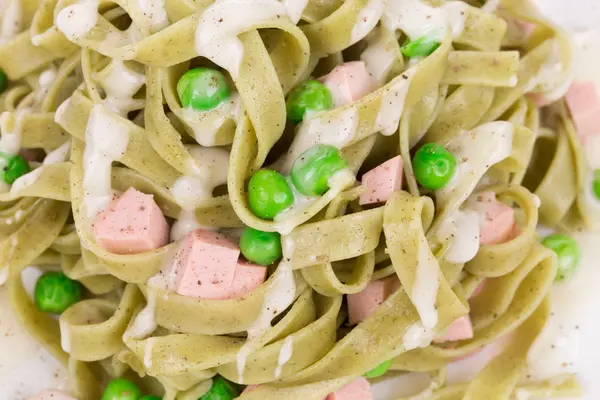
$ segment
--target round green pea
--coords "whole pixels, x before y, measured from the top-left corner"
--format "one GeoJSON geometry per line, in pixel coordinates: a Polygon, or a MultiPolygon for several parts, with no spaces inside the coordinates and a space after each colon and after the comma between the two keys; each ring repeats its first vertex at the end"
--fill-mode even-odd
{"type": "Polygon", "coordinates": [[[7,88],[8,86],[8,78],[4,71],[1,68],[0,70],[0,93],[4,92],[7,88]]]}
{"type": "Polygon", "coordinates": [[[18,155],[12,156],[4,153],[0,153],[0,162],[4,165],[0,171],[0,178],[8,184],[12,184],[17,179],[26,173],[30,172],[30,167],[28,163],[22,156],[18,155]]]}
{"type": "Polygon", "coordinates": [[[329,188],[328,180],[337,172],[347,167],[347,163],[340,151],[336,147],[328,145],[317,145],[302,153],[295,161],[291,170],[291,180],[298,191],[303,194],[309,196],[319,196],[326,192],[329,188]]]}
{"type": "Polygon", "coordinates": [[[594,169],[594,176],[593,180],[592,185],[593,192],[596,198],[596,199],[600,200],[600,169],[596,169],[595,171],[594,169]]]}
{"type": "Polygon", "coordinates": [[[246,259],[257,264],[266,266],[273,263],[282,257],[282,251],[280,239],[280,234],[275,232],[265,232],[248,227],[247,226],[242,233],[240,240],[240,248],[241,252],[246,259]]]}
{"type": "Polygon", "coordinates": [[[309,110],[316,111],[331,109],[333,105],[333,98],[328,88],[321,83],[315,80],[310,80],[302,83],[295,87],[289,95],[287,101],[287,116],[292,122],[297,123],[302,121],[305,113],[309,110]]]}
{"type": "Polygon", "coordinates": [[[230,96],[231,92],[225,75],[221,71],[211,68],[201,67],[189,70],[181,77],[177,85],[177,92],[181,102],[184,107],[190,107],[196,110],[203,111],[209,110],[214,108],[220,104],[230,96]]]}
{"type": "Polygon", "coordinates": [[[381,376],[388,372],[393,362],[393,360],[389,360],[380,364],[376,367],[368,372],[364,374],[364,377],[371,379],[373,379],[381,376]]]}
{"type": "Polygon", "coordinates": [[[152,395],[144,395],[138,400],[162,400],[161,397],[156,396],[152,395]]]}
{"type": "Polygon", "coordinates": [[[542,244],[556,253],[558,258],[558,268],[555,280],[555,282],[561,282],[573,276],[577,270],[581,255],[580,249],[578,244],[575,240],[568,236],[563,234],[553,234],[546,237],[542,240],[542,244]]]}
{"type": "Polygon", "coordinates": [[[416,179],[420,185],[427,189],[436,190],[443,188],[452,178],[455,172],[457,165],[455,157],[441,145],[434,143],[429,143],[422,146],[416,153],[412,161],[413,168],[416,179]]]}
{"type": "Polygon", "coordinates": [[[280,174],[274,170],[263,169],[255,173],[250,180],[248,186],[248,196],[249,206],[253,213],[260,218],[269,220],[272,219],[279,213],[292,205],[294,201],[294,195],[286,179],[280,174]]]}
{"type": "Polygon", "coordinates": [[[101,400],[139,400],[142,394],[140,388],[134,383],[124,378],[118,378],[110,381],[106,387],[102,395],[101,400]]]}
{"type": "Polygon", "coordinates": [[[34,294],[35,304],[40,311],[57,314],[64,312],[68,308],[82,299],[82,285],[78,282],[69,278],[60,272],[47,272],[39,278],[35,286],[34,294]]]}
{"type": "Polygon", "coordinates": [[[213,382],[211,387],[209,391],[202,396],[199,400],[230,400],[234,398],[239,396],[239,392],[232,386],[230,382],[219,376],[213,378],[213,382]]]}

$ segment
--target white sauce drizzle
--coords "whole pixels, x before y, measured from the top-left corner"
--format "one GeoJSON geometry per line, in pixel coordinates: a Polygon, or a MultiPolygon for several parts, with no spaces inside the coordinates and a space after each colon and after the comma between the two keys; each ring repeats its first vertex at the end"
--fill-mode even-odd
{"type": "Polygon", "coordinates": [[[147,20],[150,29],[150,33],[154,33],[167,27],[169,24],[168,16],[165,7],[165,0],[136,0],[144,16],[147,20]]]}
{"type": "Polygon", "coordinates": [[[473,259],[476,255],[480,246],[480,215],[475,211],[469,209],[464,211],[457,211],[454,216],[446,219],[440,227],[437,236],[441,242],[450,241],[449,247],[444,257],[448,261],[454,263],[465,263],[473,259]]]}
{"type": "Polygon", "coordinates": [[[400,74],[402,79],[396,79],[382,96],[381,105],[376,119],[375,128],[381,132],[381,134],[388,136],[393,135],[398,129],[401,116],[404,110],[404,105],[410,84],[416,72],[416,68],[412,68],[400,74]]]}
{"type": "Polygon", "coordinates": [[[376,25],[380,19],[385,8],[385,2],[382,0],[369,0],[365,7],[359,11],[351,33],[351,44],[355,43],[364,38],[376,25]]]}
{"type": "Polygon", "coordinates": [[[402,339],[404,347],[406,351],[412,350],[418,348],[422,348],[426,347],[432,343],[433,337],[433,331],[430,329],[424,327],[421,322],[417,322],[409,326],[402,339]]]}
{"type": "Polygon", "coordinates": [[[422,234],[418,243],[418,256],[417,267],[413,284],[411,291],[411,300],[420,316],[423,328],[430,329],[436,325],[438,320],[438,314],[435,306],[440,282],[439,271],[439,265],[435,257],[432,253],[426,238],[422,234]]]}
{"type": "Polygon", "coordinates": [[[300,21],[302,14],[304,10],[308,4],[308,0],[282,0],[282,2],[292,23],[296,24],[300,21]]]}
{"type": "Polygon", "coordinates": [[[41,103],[44,98],[48,92],[55,80],[57,75],[56,67],[51,66],[40,74],[38,78],[38,87],[35,94],[36,102],[41,103]]]}
{"type": "Polygon", "coordinates": [[[111,187],[111,174],[112,162],[120,159],[127,149],[129,137],[129,128],[121,121],[115,118],[102,105],[98,104],[92,108],[86,127],[85,138],[86,145],[83,156],[83,188],[84,194],[83,199],[87,217],[91,219],[108,206],[113,197],[113,191],[111,187]]]}
{"type": "Polygon", "coordinates": [[[55,25],[70,41],[76,41],[86,36],[97,23],[99,18],[98,9],[98,0],[81,0],[76,3],[68,6],[61,10],[55,18],[55,25]]]}
{"type": "Polygon", "coordinates": [[[13,112],[7,111],[0,113],[0,130],[2,134],[0,138],[0,152],[12,155],[16,154],[20,151],[21,144],[22,124],[23,118],[32,111],[28,108],[23,108],[13,112]]]}
{"type": "Polygon", "coordinates": [[[486,0],[484,5],[481,8],[481,10],[487,13],[495,13],[497,10],[500,4],[500,0],[486,0]]]}
{"type": "MultiPolygon", "coordinates": [[[[542,93],[545,101],[551,103],[565,96],[575,77],[576,72],[574,63],[570,63],[569,68],[566,70],[561,58],[561,46],[556,40],[549,57],[541,66],[538,74],[531,78],[527,85],[525,92],[531,92],[542,93]]],[[[573,57],[573,54],[569,54],[564,57],[573,57]]],[[[569,48],[567,51],[572,52],[569,48]]]]}
{"type": "Polygon", "coordinates": [[[0,34],[0,44],[8,41],[17,35],[22,29],[22,15],[21,0],[8,0],[8,3],[1,9],[2,15],[0,34]]]}
{"type": "Polygon", "coordinates": [[[156,301],[157,294],[155,289],[149,284],[147,294],[147,303],[143,310],[137,315],[131,327],[123,334],[124,340],[128,337],[136,339],[141,339],[146,337],[152,333],[157,327],[157,325],[155,317],[156,301]]]}
{"type": "Polygon", "coordinates": [[[66,353],[70,353],[71,349],[71,333],[67,322],[63,320],[59,320],[59,324],[61,337],[61,347],[66,353]]]}
{"type": "Polygon", "coordinates": [[[34,184],[45,170],[44,166],[65,162],[69,154],[71,141],[67,140],[65,143],[48,154],[45,158],[42,165],[36,169],[20,177],[14,182],[10,188],[11,193],[16,193],[34,184]]]}
{"type": "Polygon", "coordinates": [[[288,335],[285,339],[278,356],[278,362],[274,374],[274,378],[277,379],[281,376],[283,366],[290,360],[293,354],[293,337],[288,335]]]}
{"type": "Polygon", "coordinates": [[[153,364],[152,356],[152,352],[154,344],[155,339],[156,338],[153,337],[146,339],[144,349],[144,357],[143,362],[145,367],[147,368],[151,368],[153,364]]]}
{"type": "Polygon", "coordinates": [[[203,11],[195,32],[195,47],[198,54],[210,60],[228,71],[234,79],[238,78],[240,65],[244,55],[244,49],[242,43],[237,36],[241,33],[263,22],[279,18],[287,17],[287,10],[283,4],[275,0],[218,0],[203,11]]]}
{"type": "Polygon", "coordinates": [[[6,265],[0,269],[0,286],[4,285],[6,282],[8,278],[9,272],[9,267],[6,265]]]}
{"type": "MultiPolygon", "coordinates": [[[[387,28],[376,28],[367,38],[368,46],[362,53],[360,57],[365,64],[370,74],[380,86],[383,85],[393,66],[397,59],[400,55],[390,47],[390,41],[387,32],[383,31],[387,28]]],[[[397,43],[397,42],[394,35],[394,42],[397,43]]]]}
{"type": "Polygon", "coordinates": [[[145,101],[142,99],[133,99],[133,97],[142,87],[146,82],[146,77],[144,73],[140,73],[130,68],[121,60],[113,59],[108,66],[98,73],[95,78],[104,89],[106,96],[103,102],[107,108],[124,117],[131,111],[143,108],[145,101]]]}
{"type": "Polygon", "coordinates": [[[216,134],[226,121],[232,119],[236,121],[240,113],[242,104],[241,99],[238,93],[233,93],[230,98],[223,102],[214,109],[207,111],[199,111],[189,107],[181,108],[180,116],[188,129],[193,135],[197,143],[203,146],[212,147],[217,145],[217,139],[216,134]]]}

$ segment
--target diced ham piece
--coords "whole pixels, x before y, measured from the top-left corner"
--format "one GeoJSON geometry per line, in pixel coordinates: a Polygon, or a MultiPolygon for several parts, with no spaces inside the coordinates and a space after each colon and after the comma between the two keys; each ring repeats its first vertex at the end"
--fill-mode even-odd
{"type": "Polygon", "coordinates": [[[61,391],[55,390],[45,390],[28,399],[30,400],[77,400],[77,399],[61,391]]]}
{"type": "Polygon", "coordinates": [[[584,82],[576,82],[571,85],[566,95],[566,102],[570,111],[575,126],[580,136],[584,139],[592,135],[600,134],[600,97],[594,83],[590,81],[584,82]]]}
{"type": "Polygon", "coordinates": [[[101,247],[112,253],[119,254],[136,254],[152,250],[166,245],[169,240],[169,226],[162,212],[154,200],[152,195],[147,195],[132,187],[111,203],[108,209],[98,214],[93,225],[94,238],[101,247]]]}
{"type": "Polygon", "coordinates": [[[441,343],[451,341],[455,341],[469,339],[473,338],[473,327],[469,315],[464,315],[466,316],[461,317],[453,322],[442,336],[434,340],[435,343],[441,343]]]}
{"type": "Polygon", "coordinates": [[[362,185],[366,188],[366,192],[361,195],[359,201],[361,205],[384,202],[388,200],[392,193],[401,189],[403,177],[403,164],[401,156],[396,156],[371,170],[365,173],[362,178],[362,185]]]}
{"type": "Polygon", "coordinates": [[[252,291],[261,285],[265,281],[267,274],[267,267],[256,265],[246,261],[239,260],[236,266],[233,281],[229,289],[229,293],[228,298],[233,298],[240,297],[252,291]]]}
{"type": "Polygon", "coordinates": [[[188,235],[180,246],[177,254],[176,281],[176,292],[185,296],[208,299],[227,299],[229,295],[229,290],[233,282],[240,251],[236,243],[226,236],[212,231],[202,230],[195,230],[188,235]]]}
{"type": "Polygon", "coordinates": [[[480,243],[484,245],[494,245],[504,243],[512,239],[514,234],[514,227],[515,223],[514,214],[514,210],[510,207],[496,200],[494,192],[485,192],[477,196],[474,207],[480,214],[480,243]]]}
{"type": "Polygon", "coordinates": [[[368,72],[366,65],[363,61],[355,61],[342,64],[336,67],[328,74],[319,79],[330,91],[332,95],[335,108],[339,107],[357,100],[372,92],[378,88],[375,80],[368,72]]]}
{"type": "Polygon", "coordinates": [[[349,315],[349,323],[352,325],[358,324],[374,312],[379,305],[400,287],[400,283],[396,275],[393,275],[380,280],[370,282],[365,289],[356,294],[351,294],[347,296],[349,315]]]}
{"type": "Polygon", "coordinates": [[[373,396],[369,382],[365,377],[359,377],[336,391],[328,395],[325,400],[373,400],[373,396]]]}

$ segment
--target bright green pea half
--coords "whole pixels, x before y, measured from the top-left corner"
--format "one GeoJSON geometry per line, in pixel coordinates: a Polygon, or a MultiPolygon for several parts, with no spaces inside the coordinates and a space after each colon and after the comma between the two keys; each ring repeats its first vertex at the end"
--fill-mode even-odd
{"type": "Polygon", "coordinates": [[[315,80],[310,80],[302,83],[295,87],[289,95],[286,103],[287,109],[287,116],[292,122],[297,123],[302,122],[305,112],[309,110],[316,111],[331,109],[333,105],[333,98],[328,88],[321,83],[315,80]]]}
{"type": "Polygon", "coordinates": [[[435,143],[429,143],[422,146],[416,153],[412,161],[415,176],[420,185],[427,189],[436,190],[443,188],[452,178],[455,172],[457,165],[455,157],[442,146],[435,143]]]}
{"type": "Polygon", "coordinates": [[[255,173],[250,180],[248,187],[248,196],[249,206],[252,212],[260,218],[269,220],[272,219],[279,213],[292,205],[294,201],[294,196],[292,190],[284,177],[276,171],[264,169],[255,173]]]}
{"type": "Polygon", "coordinates": [[[240,240],[240,248],[241,252],[246,259],[257,264],[266,266],[271,264],[278,260],[282,257],[282,251],[280,238],[280,234],[275,232],[265,232],[248,227],[247,226],[242,233],[240,240]]]}
{"type": "Polygon", "coordinates": [[[563,234],[552,234],[542,240],[542,244],[556,253],[558,258],[558,268],[555,282],[561,282],[573,276],[578,268],[581,255],[580,249],[578,244],[575,240],[568,236],[563,234]]]}
{"type": "Polygon", "coordinates": [[[101,400],[139,400],[142,394],[140,389],[137,385],[130,381],[124,378],[118,378],[110,381],[106,387],[102,395],[101,400]]]}
{"type": "Polygon", "coordinates": [[[410,58],[425,57],[433,53],[440,45],[440,43],[427,36],[423,36],[416,39],[409,41],[401,47],[401,51],[405,56],[410,58]]]}
{"type": "Polygon", "coordinates": [[[0,71],[0,93],[4,92],[7,89],[8,85],[8,80],[7,76],[3,70],[1,68],[0,71]]]}
{"type": "Polygon", "coordinates": [[[302,153],[295,161],[291,170],[291,180],[298,191],[303,194],[309,196],[319,196],[326,192],[329,188],[328,180],[337,172],[347,167],[347,163],[340,151],[336,147],[328,145],[317,145],[302,153]]]}
{"type": "Polygon", "coordinates": [[[596,199],[600,200],[600,169],[596,169],[595,171],[594,169],[594,178],[592,184],[592,189],[596,199]]]}
{"type": "Polygon", "coordinates": [[[199,400],[231,400],[239,395],[238,391],[232,386],[230,382],[219,376],[213,378],[213,382],[209,392],[203,395],[199,400]]]}
{"type": "Polygon", "coordinates": [[[63,312],[72,305],[81,300],[82,294],[82,285],[78,282],[69,278],[60,272],[47,272],[39,278],[36,284],[34,292],[34,297],[37,308],[41,311],[50,313],[59,314],[63,312]]]}
{"type": "Polygon", "coordinates": [[[1,179],[8,184],[12,184],[17,179],[26,173],[30,172],[30,167],[27,161],[20,155],[16,155],[12,156],[5,153],[0,153],[0,159],[2,164],[4,165],[0,171],[0,179],[1,179]]]}
{"type": "Polygon", "coordinates": [[[181,77],[177,85],[177,92],[181,102],[184,107],[190,107],[201,112],[215,108],[230,96],[231,92],[225,75],[221,71],[211,68],[202,67],[189,70],[181,77]]]}
{"type": "Polygon", "coordinates": [[[371,379],[373,379],[381,376],[385,374],[390,368],[392,366],[393,360],[389,360],[380,364],[376,367],[368,372],[364,374],[364,377],[371,379]]]}

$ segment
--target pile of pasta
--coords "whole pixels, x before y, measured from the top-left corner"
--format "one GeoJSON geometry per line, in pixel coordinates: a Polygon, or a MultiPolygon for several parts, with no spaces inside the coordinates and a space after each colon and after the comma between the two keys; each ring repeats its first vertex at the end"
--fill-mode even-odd
{"type": "Polygon", "coordinates": [[[556,255],[538,242],[537,223],[559,229],[594,229],[600,224],[599,207],[589,202],[589,172],[576,131],[561,99],[573,77],[573,52],[568,36],[541,17],[529,1],[459,2],[458,25],[447,28],[441,45],[425,59],[408,62],[399,51],[404,33],[392,21],[415,1],[436,9],[452,3],[437,0],[317,0],[280,2],[276,0],[176,0],[156,1],[116,0],[9,0],[1,15],[4,21],[0,45],[0,66],[10,79],[9,87],[0,97],[0,133],[18,134],[21,148],[40,148],[53,155],[0,195],[0,267],[16,314],[28,331],[69,369],[73,393],[82,399],[98,399],[105,380],[125,374],[165,399],[197,399],[208,390],[216,373],[237,384],[261,386],[241,395],[241,399],[321,399],[385,361],[393,358],[392,372],[429,372],[433,379],[427,395],[434,399],[507,399],[522,386],[535,396],[579,395],[581,390],[574,376],[523,385],[528,351],[550,315],[549,294],[556,272],[556,255]],[[283,261],[271,267],[267,282],[243,297],[226,300],[197,299],[152,286],[148,282],[173,258],[178,242],[138,255],[114,255],[96,244],[85,212],[86,127],[94,106],[102,104],[116,126],[129,137],[123,153],[112,163],[110,187],[120,193],[131,187],[152,195],[164,214],[174,221],[190,211],[199,225],[229,233],[248,226],[264,231],[282,233],[283,261]],[[258,169],[274,165],[284,169],[290,155],[298,156],[297,129],[286,120],[286,96],[297,84],[378,49],[392,57],[389,65],[381,66],[380,88],[355,102],[319,113],[324,136],[346,129],[354,130],[338,144],[350,168],[357,176],[397,154],[403,156],[405,188],[383,204],[363,208],[357,200],[364,190],[359,182],[315,202],[283,223],[259,219],[249,210],[246,181],[258,169]],[[438,240],[441,227],[475,194],[485,189],[515,209],[521,233],[506,243],[482,246],[468,263],[450,263],[445,257],[452,239],[438,240]],[[223,67],[239,96],[239,105],[209,138],[193,131],[177,97],[176,80],[193,65],[223,67]],[[86,297],[56,318],[37,309],[21,283],[21,271],[29,265],[62,272],[85,285],[86,297]],[[452,149],[469,171],[457,177],[450,189],[426,191],[417,184],[410,159],[419,145],[431,141],[452,149]],[[209,153],[192,154],[191,145],[204,149],[218,147],[229,154],[226,181],[213,183],[214,195],[186,210],[169,190],[180,177],[201,177],[209,153]],[[351,329],[347,324],[346,295],[359,293],[371,281],[397,274],[402,285],[366,319],[351,329]],[[446,385],[445,368],[450,363],[500,339],[510,342],[469,384],[446,385]],[[264,315],[263,302],[287,286],[293,289],[292,301],[256,336],[245,333],[264,315]],[[430,342],[453,322],[469,313],[475,337],[448,344],[430,342]],[[426,333],[416,299],[419,290],[432,294],[438,323],[426,333]],[[60,25],[61,9],[93,9],[93,18],[60,25]],[[215,51],[219,37],[207,27],[215,17],[226,26],[228,47],[215,51]],[[150,314],[157,326],[143,336],[130,334],[137,320],[150,314]],[[498,120],[512,126],[512,141],[493,133],[498,120]],[[381,124],[380,110],[398,94],[406,96],[397,108],[388,108],[381,124]],[[294,349],[287,363],[278,362],[283,347],[291,341],[294,349]],[[469,297],[485,279],[485,290],[469,302],[469,297]],[[536,95],[553,104],[543,109],[536,104],[536,95]],[[509,155],[499,158],[497,150],[508,142],[509,155]],[[20,7],[18,18],[9,20],[10,7],[20,7]],[[111,97],[111,89],[129,99],[111,97]],[[120,74],[127,74],[126,80],[112,81],[120,74]],[[429,280],[418,279],[425,269],[429,280]]]}

